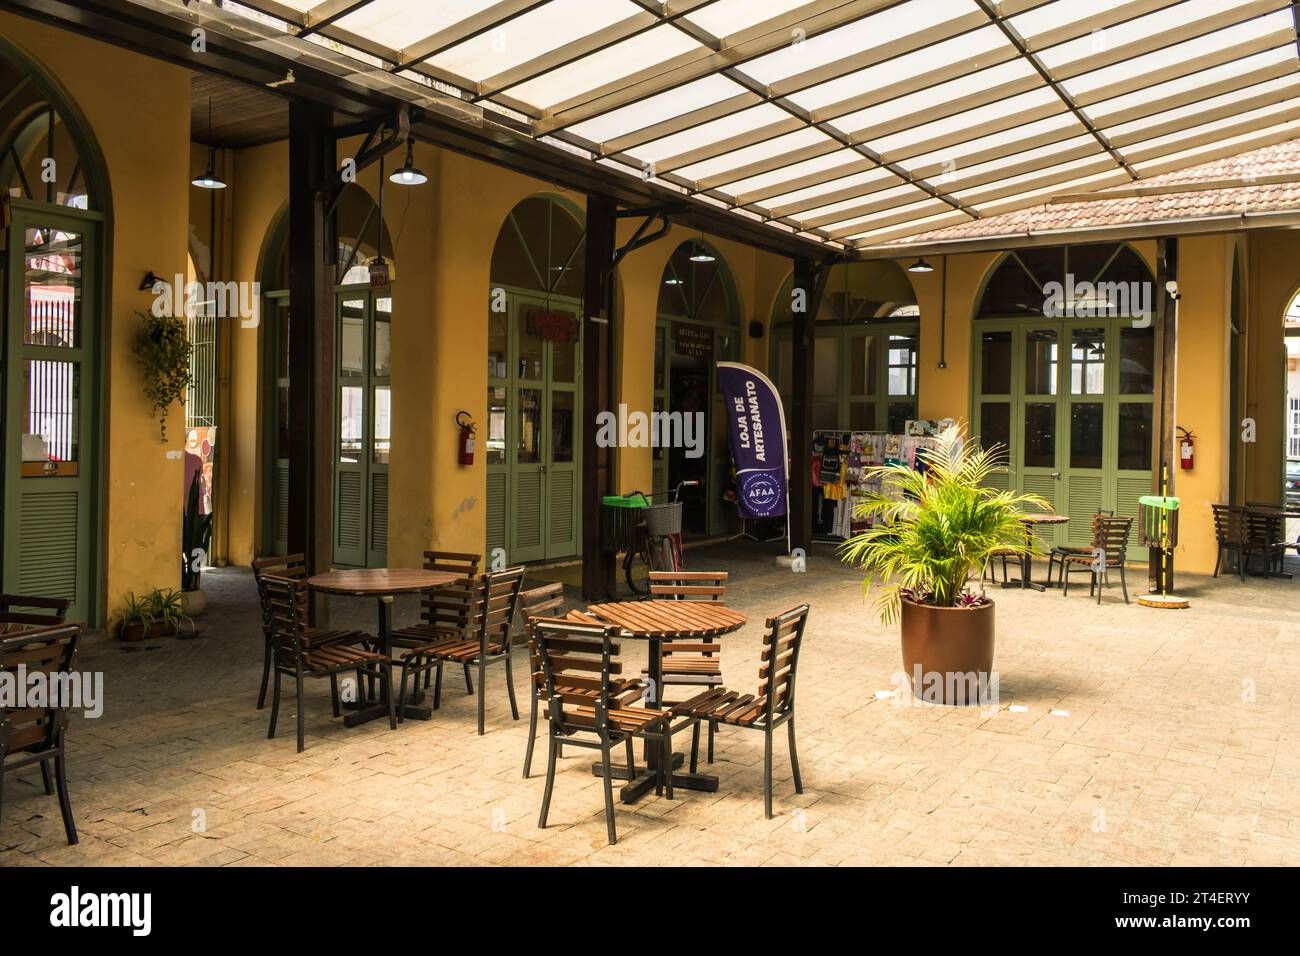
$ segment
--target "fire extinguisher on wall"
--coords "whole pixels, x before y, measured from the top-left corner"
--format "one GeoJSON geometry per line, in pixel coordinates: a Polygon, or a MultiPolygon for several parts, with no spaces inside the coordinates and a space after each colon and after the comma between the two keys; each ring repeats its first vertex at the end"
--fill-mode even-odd
{"type": "Polygon", "coordinates": [[[1181,469],[1190,470],[1194,468],[1194,437],[1192,432],[1179,426],[1178,430],[1181,434],[1179,441],[1179,464],[1181,469]]]}
{"type": "Polygon", "coordinates": [[[467,411],[459,411],[456,417],[456,422],[459,427],[458,454],[458,463],[463,466],[473,465],[475,446],[475,426],[467,411]]]}

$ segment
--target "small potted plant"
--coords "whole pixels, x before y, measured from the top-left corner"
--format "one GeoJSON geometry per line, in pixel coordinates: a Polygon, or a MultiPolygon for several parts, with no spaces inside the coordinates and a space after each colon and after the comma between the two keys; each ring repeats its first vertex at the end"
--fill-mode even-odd
{"type": "Polygon", "coordinates": [[[132,592],[127,593],[124,605],[114,616],[114,624],[119,638],[128,642],[132,642],[177,634],[188,628],[192,636],[196,632],[191,618],[185,613],[180,592],[170,589],[155,589],[142,597],[132,592]]]}
{"type": "Polygon", "coordinates": [[[955,425],[940,436],[937,447],[919,451],[923,469],[897,464],[870,469],[870,476],[881,479],[881,491],[860,498],[856,516],[873,520],[871,527],[847,539],[840,547],[843,560],[867,570],[866,589],[878,577],[885,585],[876,605],[885,624],[901,619],[902,661],[915,697],[936,703],[963,704],[980,702],[990,685],[994,647],[994,603],[985,593],[970,591],[970,576],[978,575],[995,552],[1021,556],[1035,549],[1021,520],[1025,508],[1051,510],[1044,498],[989,488],[988,477],[1006,469],[998,446],[985,451],[965,441],[955,425]]]}

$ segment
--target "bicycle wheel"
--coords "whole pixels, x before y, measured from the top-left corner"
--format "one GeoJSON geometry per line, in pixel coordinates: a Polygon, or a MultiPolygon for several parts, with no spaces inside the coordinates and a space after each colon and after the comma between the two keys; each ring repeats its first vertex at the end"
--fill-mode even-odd
{"type": "Polygon", "coordinates": [[[644,553],[633,550],[626,553],[623,563],[624,573],[627,584],[634,594],[643,595],[648,592],[648,574],[649,568],[644,553]]]}

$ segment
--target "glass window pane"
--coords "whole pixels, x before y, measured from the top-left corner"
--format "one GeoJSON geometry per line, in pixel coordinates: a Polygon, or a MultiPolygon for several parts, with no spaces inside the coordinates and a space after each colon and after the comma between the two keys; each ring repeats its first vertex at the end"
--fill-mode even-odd
{"type": "Polygon", "coordinates": [[[553,391],[551,397],[551,460],[556,463],[574,461],[575,434],[575,393],[567,391],[553,391]]]}
{"type": "MultiPolygon", "coordinates": [[[[813,385],[813,395],[821,397],[836,397],[840,394],[839,361],[840,339],[836,337],[818,336],[815,345],[813,385]]],[[[837,422],[829,427],[839,427],[837,422]]]]}
{"type": "Polygon", "coordinates": [[[918,353],[918,335],[890,335],[888,351],[888,394],[892,396],[914,396],[916,392],[916,373],[918,353]]]}
{"type": "Polygon", "coordinates": [[[542,415],[542,392],[538,389],[520,389],[518,393],[518,426],[516,463],[540,463],[540,450],[542,415]]]}
{"type": "Polygon", "coordinates": [[[1126,327],[1120,330],[1120,347],[1119,390],[1121,394],[1138,394],[1149,395],[1154,393],[1154,367],[1155,333],[1152,327],[1142,328],[1126,327]]]}
{"type": "Polygon", "coordinates": [[[24,340],[28,344],[73,348],[79,346],[83,247],[81,235],[44,228],[28,228],[25,233],[26,310],[24,340]]]}
{"type": "Polygon", "coordinates": [[[340,444],[339,461],[344,462],[355,463],[360,461],[363,444],[363,389],[358,386],[347,386],[340,389],[340,444]]]}
{"type": "Polygon", "coordinates": [[[655,333],[654,391],[662,391],[665,387],[665,362],[667,329],[662,326],[657,326],[655,333]]]}
{"type": "MultiPolygon", "coordinates": [[[[76,462],[78,458],[79,367],[76,363],[63,361],[26,361],[24,365],[24,429],[22,439],[22,461],[27,462],[76,462]]],[[[57,465],[47,464],[51,474],[57,473],[57,465]]]]}
{"type": "Polygon", "coordinates": [[[277,352],[276,360],[277,364],[276,368],[278,378],[286,382],[289,378],[289,346],[290,310],[286,300],[280,300],[276,308],[277,334],[276,348],[277,352]]]}
{"type": "Polygon", "coordinates": [[[1005,457],[1009,454],[1011,439],[1011,407],[1009,402],[982,402],[980,408],[980,413],[978,439],[982,448],[990,450],[998,446],[1002,447],[999,454],[1005,457]]]}
{"type": "Polygon", "coordinates": [[[984,332],[981,341],[981,393],[988,395],[1011,394],[1012,335],[1010,331],[984,332]]]}
{"type": "Polygon", "coordinates": [[[850,393],[857,396],[874,395],[876,391],[875,336],[857,336],[851,339],[850,368],[850,393]]]}
{"type": "Polygon", "coordinates": [[[374,390],[374,403],[373,462],[377,464],[389,464],[391,448],[391,390],[389,386],[377,386],[374,390]]]}
{"type": "Polygon", "coordinates": [[[1103,434],[1104,405],[1100,403],[1075,403],[1071,405],[1070,446],[1070,468],[1078,468],[1101,469],[1104,443],[1103,434]]]}
{"type": "Polygon", "coordinates": [[[552,345],[551,376],[553,382],[568,383],[576,383],[576,377],[578,362],[578,351],[579,347],[577,342],[554,341],[552,345]]]}
{"type": "Polygon", "coordinates": [[[887,430],[891,433],[904,433],[906,422],[916,418],[914,401],[890,401],[888,405],[888,415],[887,430]]]}
{"type": "Polygon", "coordinates": [[[1058,346],[1056,330],[1030,330],[1026,336],[1025,381],[1024,393],[1028,395],[1057,395],[1058,346]]]}
{"type": "Polygon", "coordinates": [[[542,354],[543,350],[543,339],[533,326],[530,317],[534,309],[524,308],[517,313],[519,361],[518,366],[518,377],[522,379],[539,380],[543,378],[542,354]]]}
{"type": "Polygon", "coordinates": [[[508,377],[508,335],[507,318],[504,313],[496,312],[489,312],[488,333],[488,377],[503,379],[508,377]]]}
{"type": "Polygon", "coordinates": [[[813,414],[813,429],[825,429],[832,430],[842,427],[839,421],[839,405],[838,401],[815,400],[812,404],[813,414]]]}
{"type": "Polygon", "coordinates": [[[1105,381],[1105,330],[1098,328],[1083,328],[1073,330],[1071,334],[1071,394],[1099,395],[1103,393],[1105,381]]]}
{"type": "Polygon", "coordinates": [[[379,377],[388,377],[391,373],[391,323],[392,301],[390,297],[375,298],[373,357],[374,355],[374,374],[379,377]]]}
{"type": "Polygon", "coordinates": [[[504,465],[506,461],[506,432],[507,414],[506,399],[507,389],[503,386],[490,386],[488,390],[488,426],[486,444],[486,459],[488,465],[504,465]]]}
{"type": "Polygon", "coordinates": [[[364,365],[365,299],[346,299],[341,302],[339,375],[343,378],[359,378],[363,376],[365,369],[364,365]]]}
{"type": "Polygon", "coordinates": [[[1153,407],[1150,403],[1130,402],[1121,402],[1118,407],[1119,412],[1118,425],[1118,449],[1117,468],[1125,470],[1137,470],[1146,471],[1151,469],[1152,455],[1152,425],[1153,407]]]}
{"type": "Polygon", "coordinates": [[[1025,403],[1024,441],[1023,466],[1050,468],[1056,466],[1056,425],[1057,407],[1054,403],[1025,403]]]}
{"type": "Polygon", "coordinates": [[[788,338],[780,338],[777,343],[777,359],[776,382],[779,393],[784,396],[792,395],[793,386],[792,379],[793,353],[793,341],[788,338]]]}
{"type": "Polygon", "coordinates": [[[290,432],[289,423],[289,406],[290,398],[288,385],[281,385],[276,388],[276,419],[275,458],[280,459],[287,459],[289,455],[290,432]]]}
{"type": "Polygon", "coordinates": [[[850,402],[849,424],[850,428],[856,431],[872,431],[877,429],[876,412],[876,404],[872,402],[850,402]]]}

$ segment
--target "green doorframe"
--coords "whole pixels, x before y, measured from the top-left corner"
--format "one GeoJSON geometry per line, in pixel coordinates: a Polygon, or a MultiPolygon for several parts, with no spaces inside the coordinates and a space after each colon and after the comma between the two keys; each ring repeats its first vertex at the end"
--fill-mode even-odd
{"type": "Polygon", "coordinates": [[[102,470],[103,422],[97,411],[104,399],[104,376],[100,374],[104,330],[101,313],[104,215],[71,208],[12,199],[12,217],[5,242],[5,324],[3,373],[4,453],[3,587],[6,592],[62,596],[72,600],[69,617],[99,623],[103,576],[102,470]],[[61,234],[81,237],[78,310],[71,319],[72,346],[26,341],[27,231],[50,225],[61,234]],[[47,408],[47,413],[70,415],[65,435],[57,436],[49,465],[22,461],[29,392],[28,366],[35,368],[47,387],[43,397],[57,399],[65,390],[75,402],[62,413],[47,408]]]}
{"type": "Polygon", "coordinates": [[[482,442],[487,466],[487,551],[503,549],[509,564],[574,557],[580,553],[581,529],[582,450],[578,427],[581,420],[582,302],[577,298],[494,284],[505,293],[505,311],[489,314],[488,426],[482,442]],[[558,344],[542,337],[534,360],[521,354],[520,330],[529,309],[573,313],[579,335],[575,342],[558,344]],[[535,403],[534,427],[525,435],[523,413],[525,400],[535,403]],[[498,316],[504,316],[504,359],[498,359],[502,330],[491,327],[498,316]],[[534,361],[539,375],[525,374],[528,361],[534,361]],[[565,363],[561,347],[571,350],[571,360],[565,363]],[[564,433],[566,414],[569,423],[567,437],[564,433]]]}
{"type": "MultiPolygon", "coordinates": [[[[836,341],[835,377],[837,389],[819,395],[818,382],[814,381],[814,428],[835,427],[867,431],[902,431],[901,422],[916,418],[921,373],[919,320],[886,320],[846,323],[821,320],[816,327],[816,338],[836,341]],[[890,368],[906,369],[902,375],[911,391],[891,392],[890,368]],[[865,362],[868,350],[871,354],[871,373],[863,372],[859,389],[854,367],[859,356],[865,362]],[[818,423],[817,405],[828,408],[832,402],[836,405],[833,424],[818,423]],[[909,360],[893,362],[891,352],[910,352],[909,360]],[[861,356],[855,355],[855,340],[864,340],[861,356]]],[[[769,360],[774,380],[786,403],[790,388],[789,373],[793,342],[791,325],[782,323],[772,329],[769,360]]]]}
{"type": "MultiPolygon", "coordinates": [[[[1071,522],[1038,532],[1045,545],[1087,545],[1091,539],[1091,515],[1099,509],[1137,518],[1137,498],[1151,492],[1157,438],[1154,427],[1154,327],[1136,328],[1131,318],[1116,316],[1084,319],[1012,318],[973,319],[970,437],[1009,445],[1009,472],[995,477],[996,486],[1042,495],[1071,522]],[[1151,390],[1120,392],[1126,352],[1130,363],[1140,363],[1145,341],[1150,362],[1151,390]],[[1075,453],[1073,443],[1099,431],[1100,457],[1075,453]],[[1131,443],[1121,450],[1123,436],[1136,434],[1148,433],[1144,450],[1131,443]],[[1101,375],[1089,383],[1089,369],[1101,364],[1101,375]],[[1097,337],[1087,332],[1101,331],[1101,350],[1097,352],[1097,337]],[[1145,456],[1145,467],[1132,467],[1135,459],[1145,456]],[[1006,362],[1005,374],[994,368],[1006,362]]],[[[1141,560],[1135,528],[1128,554],[1130,560],[1141,560]]]]}

